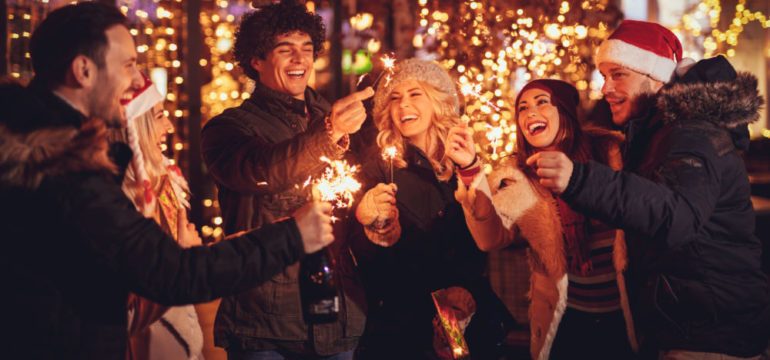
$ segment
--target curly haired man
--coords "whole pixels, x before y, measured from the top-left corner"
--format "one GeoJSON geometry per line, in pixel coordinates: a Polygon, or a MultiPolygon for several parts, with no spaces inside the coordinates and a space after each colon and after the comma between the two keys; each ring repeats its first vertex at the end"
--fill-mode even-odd
{"type": "MultiPolygon", "coordinates": [[[[216,181],[226,234],[230,234],[268,224],[286,216],[306,202],[307,194],[294,185],[303,183],[309,176],[318,176],[324,168],[318,157],[340,159],[348,148],[350,134],[357,132],[367,116],[362,101],[374,95],[371,88],[350,95],[331,106],[308,85],[315,59],[322,48],[325,35],[325,28],[320,17],[308,12],[303,5],[292,2],[267,5],[244,16],[236,35],[234,54],[243,72],[257,83],[252,96],[237,107],[228,109],[207,123],[202,132],[203,157],[210,173],[216,181]]],[[[241,294],[222,299],[215,324],[215,343],[227,349],[229,359],[350,359],[363,327],[363,314],[356,302],[351,300],[352,283],[344,280],[354,278],[353,274],[345,274],[346,264],[351,261],[348,251],[340,251],[337,261],[344,295],[338,321],[330,324],[307,324],[303,321],[297,277],[299,264],[295,264],[263,285],[241,294]]]]}

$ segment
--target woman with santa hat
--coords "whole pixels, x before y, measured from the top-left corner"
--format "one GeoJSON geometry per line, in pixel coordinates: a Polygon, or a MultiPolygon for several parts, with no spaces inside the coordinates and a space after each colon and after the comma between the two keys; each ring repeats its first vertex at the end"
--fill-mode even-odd
{"type": "MultiPolygon", "coordinates": [[[[127,120],[127,141],[133,152],[131,163],[126,172],[122,188],[126,194],[145,217],[153,219],[184,248],[202,244],[194,225],[187,221],[189,187],[180,170],[162,154],[161,145],[173,127],[163,108],[164,97],[150,79],[145,77],[144,85],[135,90],[130,99],[124,100],[127,120]]],[[[129,344],[127,358],[132,359],[202,359],[203,336],[194,305],[167,307],[154,303],[135,294],[129,296],[129,344]]]]}

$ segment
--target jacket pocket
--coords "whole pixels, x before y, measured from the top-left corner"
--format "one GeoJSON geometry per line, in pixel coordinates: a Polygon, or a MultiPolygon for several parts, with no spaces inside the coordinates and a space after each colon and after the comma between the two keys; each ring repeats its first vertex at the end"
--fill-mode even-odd
{"type": "Polygon", "coordinates": [[[710,326],[717,322],[717,311],[713,293],[707,285],[699,281],[680,278],[669,275],[658,275],[655,284],[653,295],[653,304],[660,316],[682,334],[687,337],[691,334],[693,328],[700,328],[710,326]]]}
{"type": "Polygon", "coordinates": [[[268,312],[275,314],[290,314],[299,316],[301,313],[301,303],[298,279],[300,263],[296,263],[287,267],[285,271],[273,277],[270,281],[272,288],[272,299],[270,308],[268,312]]]}

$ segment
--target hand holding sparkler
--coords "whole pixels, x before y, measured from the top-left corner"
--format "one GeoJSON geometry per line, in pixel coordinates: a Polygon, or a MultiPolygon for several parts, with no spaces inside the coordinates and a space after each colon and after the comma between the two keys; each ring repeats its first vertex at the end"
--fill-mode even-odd
{"type": "Polygon", "coordinates": [[[320,250],[332,242],[334,238],[332,231],[331,220],[332,205],[326,202],[312,201],[306,204],[294,212],[293,216],[301,236],[305,253],[309,254],[320,250]]]}
{"type": "Polygon", "coordinates": [[[339,100],[333,104],[329,117],[332,135],[332,140],[336,142],[346,135],[352,134],[358,131],[366,119],[366,110],[363,104],[363,101],[373,96],[374,92],[373,87],[368,87],[360,91],[355,92],[339,100]]]}
{"type": "Polygon", "coordinates": [[[447,136],[446,145],[446,156],[450,158],[458,167],[463,168],[473,165],[476,155],[475,145],[473,139],[473,130],[465,123],[460,123],[462,124],[450,128],[447,136]]]}
{"type": "Polygon", "coordinates": [[[388,184],[380,183],[371,189],[363,196],[359,205],[356,211],[356,217],[361,224],[368,226],[372,224],[376,221],[383,222],[395,218],[397,213],[396,206],[396,198],[397,186],[394,184],[388,184]]]}

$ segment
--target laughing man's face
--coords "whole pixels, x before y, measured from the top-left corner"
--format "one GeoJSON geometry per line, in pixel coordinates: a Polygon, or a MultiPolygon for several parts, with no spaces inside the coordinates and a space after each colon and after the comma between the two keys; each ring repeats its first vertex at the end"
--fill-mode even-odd
{"type": "Polygon", "coordinates": [[[304,94],[313,68],[314,56],[314,49],[312,41],[309,35],[298,31],[276,36],[275,46],[264,59],[253,58],[251,65],[259,73],[260,83],[273,90],[290,95],[296,99],[304,100],[304,94]]]}

